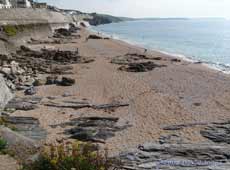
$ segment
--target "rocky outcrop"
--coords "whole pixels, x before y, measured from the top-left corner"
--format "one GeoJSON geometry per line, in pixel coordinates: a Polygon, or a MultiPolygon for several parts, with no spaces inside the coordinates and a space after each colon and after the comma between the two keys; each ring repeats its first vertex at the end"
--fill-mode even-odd
{"type": "Polygon", "coordinates": [[[5,110],[15,111],[16,110],[22,110],[24,111],[33,110],[37,108],[37,104],[39,104],[41,102],[42,98],[40,97],[36,97],[32,96],[34,97],[26,97],[22,98],[16,97],[14,99],[10,100],[8,104],[5,106],[5,110]]]}
{"type": "Polygon", "coordinates": [[[100,36],[93,34],[89,35],[86,39],[86,41],[91,40],[89,39],[98,40],[108,40],[111,38],[107,37],[100,36]]]}
{"type": "Polygon", "coordinates": [[[148,62],[132,63],[131,63],[126,66],[121,66],[119,69],[119,70],[129,72],[146,72],[154,70],[156,68],[167,67],[164,65],[155,64],[154,62],[148,61],[148,62]]]}
{"type": "MultiPolygon", "coordinates": [[[[25,46],[21,46],[19,50],[15,54],[7,55],[2,55],[2,59],[0,65],[0,72],[3,73],[6,78],[12,82],[12,89],[25,90],[29,88],[33,85],[45,84],[40,81],[35,79],[38,74],[71,74],[72,66],[69,66],[69,64],[75,64],[79,63],[80,64],[92,62],[94,61],[94,59],[80,56],[78,50],[74,51],[67,51],[53,50],[43,49],[39,51],[32,50],[25,46]]],[[[63,78],[60,84],[69,85],[74,83],[72,79],[67,78],[63,78]]]]}
{"type": "Polygon", "coordinates": [[[75,84],[75,79],[74,79],[67,77],[62,77],[62,79],[59,83],[58,81],[58,85],[63,86],[71,86],[75,84]]]}
{"type": "Polygon", "coordinates": [[[74,38],[80,38],[80,35],[73,35],[74,32],[74,34],[79,33],[77,32],[81,29],[78,27],[77,27],[73,24],[69,24],[69,28],[68,29],[66,28],[59,28],[54,31],[54,33],[53,37],[56,38],[64,39],[69,38],[69,39],[74,38]]]}
{"type": "Polygon", "coordinates": [[[40,51],[35,51],[28,48],[24,46],[21,46],[21,49],[17,51],[17,55],[13,56],[12,59],[18,62],[20,65],[25,66],[29,64],[30,67],[33,67],[30,69],[36,70],[42,72],[49,73],[53,73],[52,70],[51,70],[47,72],[45,68],[49,69],[48,68],[53,64],[54,65],[65,65],[69,64],[86,63],[93,62],[94,60],[90,58],[80,56],[78,50],[74,51],[69,51],[53,50],[43,49],[40,51]],[[42,64],[44,68],[42,68],[42,64]]]}
{"type": "Polygon", "coordinates": [[[4,127],[0,127],[0,134],[1,138],[5,140],[7,143],[7,149],[21,160],[29,158],[29,157],[35,153],[36,153],[40,146],[36,141],[30,138],[24,136],[19,133],[16,132],[11,130],[11,129],[4,127]]]}
{"type": "Polygon", "coordinates": [[[14,95],[13,95],[11,91],[8,87],[5,80],[1,74],[0,75],[0,109],[4,108],[4,107],[9,101],[10,100],[12,99],[14,95]]]}
{"type": "Polygon", "coordinates": [[[162,60],[162,58],[161,57],[157,57],[149,56],[145,54],[137,53],[127,53],[127,54],[119,56],[114,57],[111,61],[111,63],[121,65],[127,65],[131,63],[138,62],[146,61],[157,60],[162,60]]]}
{"type": "Polygon", "coordinates": [[[38,119],[31,117],[22,117],[6,116],[2,116],[1,118],[2,122],[5,126],[10,128],[14,130],[19,134],[24,136],[30,139],[32,139],[38,141],[43,140],[45,139],[47,134],[45,129],[44,131],[44,129],[40,127],[40,123],[38,119]]]}
{"type": "Polygon", "coordinates": [[[69,126],[73,126],[73,128],[69,129],[66,130],[66,134],[70,135],[71,138],[80,140],[81,141],[87,141],[101,143],[105,143],[105,141],[109,138],[114,137],[116,132],[121,131],[129,127],[131,125],[126,124],[121,126],[117,125],[119,118],[111,117],[83,117],[81,118],[73,119],[69,122],[59,125],[53,126],[51,127],[62,126],[62,127],[69,126]]]}
{"type": "Polygon", "coordinates": [[[121,65],[118,69],[122,71],[131,72],[146,72],[154,70],[156,68],[166,67],[166,65],[158,64],[152,61],[154,60],[158,61],[163,59],[161,57],[157,57],[149,56],[144,53],[145,54],[133,53],[128,53],[122,56],[118,56],[114,57],[111,61],[111,63],[121,65]]]}
{"type": "Polygon", "coordinates": [[[201,135],[210,140],[217,143],[223,143],[230,144],[230,121],[226,122],[220,123],[215,123],[211,124],[205,128],[205,129],[201,131],[201,135]]]}
{"type": "Polygon", "coordinates": [[[225,170],[230,169],[230,147],[222,145],[198,144],[159,144],[149,143],[147,144],[141,145],[136,149],[129,152],[125,152],[119,155],[122,162],[123,168],[127,170],[148,170],[152,169],[163,170],[220,170],[225,170]]]}
{"type": "Polygon", "coordinates": [[[159,143],[148,143],[143,145],[139,145],[138,148],[122,153],[118,156],[121,160],[123,168],[127,170],[147,170],[151,169],[162,170],[226,170],[230,169],[230,121],[219,123],[195,123],[176,125],[165,127],[163,129],[171,132],[175,131],[175,134],[170,134],[164,135],[159,138],[159,143]],[[205,143],[198,143],[194,144],[184,138],[178,133],[176,131],[182,130],[184,128],[190,127],[190,128],[195,126],[199,126],[203,128],[200,132],[202,136],[208,139],[205,143]]]}

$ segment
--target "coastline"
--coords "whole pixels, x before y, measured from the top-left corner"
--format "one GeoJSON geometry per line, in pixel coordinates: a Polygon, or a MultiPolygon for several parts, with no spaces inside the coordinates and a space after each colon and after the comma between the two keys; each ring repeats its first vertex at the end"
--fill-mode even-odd
{"type": "MultiPolygon", "coordinates": [[[[193,146],[202,143],[207,143],[211,145],[209,140],[201,135],[200,131],[204,129],[213,122],[221,123],[230,120],[230,91],[229,89],[230,79],[229,75],[211,69],[200,64],[192,63],[164,53],[150,50],[145,54],[143,47],[132,45],[120,40],[98,38],[100,39],[88,39],[92,33],[82,28],[81,30],[69,37],[60,38],[57,44],[56,38],[48,37],[45,42],[44,39],[39,39],[25,45],[30,49],[37,51],[42,49],[62,51],[78,51],[80,57],[93,59],[93,61],[88,63],[68,63],[66,66],[71,66],[71,73],[59,74],[41,74],[39,78],[45,82],[48,76],[69,77],[77,82],[70,86],[61,86],[54,84],[49,85],[45,84],[36,86],[36,94],[31,97],[41,97],[42,99],[33,110],[15,110],[10,116],[32,117],[38,119],[42,128],[46,130],[48,135],[43,144],[58,144],[63,141],[76,141],[65,133],[71,127],[61,126],[79,118],[98,117],[103,117],[116,118],[118,127],[125,127],[111,136],[109,133],[109,138],[98,144],[102,148],[107,148],[110,155],[118,155],[122,152],[130,149],[137,148],[138,146],[149,142],[158,144],[169,136],[176,136],[176,140],[168,141],[173,144],[177,143],[185,143],[193,146]],[[114,103],[127,103],[128,106],[111,109],[96,109],[95,107],[75,108],[71,108],[71,104],[89,102],[90,106],[95,105],[104,105],[114,103]],[[126,69],[132,63],[139,65],[133,70],[126,69]],[[150,68],[142,70],[142,66],[147,63],[150,68]],[[56,104],[57,107],[46,105],[47,103],[56,104]]],[[[28,98],[22,91],[17,91],[15,97],[28,98]]]]}
{"type": "MultiPolygon", "coordinates": [[[[183,129],[179,132],[186,142],[196,144],[208,141],[199,134],[199,130],[203,128],[208,124],[212,122],[222,122],[230,119],[229,114],[230,103],[224,101],[229,97],[228,82],[230,83],[230,76],[221,71],[212,68],[204,63],[198,63],[170,54],[163,52],[154,50],[150,50],[145,54],[148,56],[161,57],[163,63],[166,61],[168,67],[170,67],[169,71],[162,69],[157,70],[147,73],[142,73],[139,75],[135,75],[135,73],[123,73],[129,76],[135,76],[134,85],[139,87],[141,92],[136,96],[143,95],[141,100],[136,103],[138,105],[137,110],[141,107],[141,111],[134,114],[141,114],[133,116],[129,107],[128,116],[123,121],[133,122],[137,123],[137,128],[132,129],[122,133],[113,139],[109,140],[106,146],[110,149],[112,154],[117,154],[125,149],[136,147],[141,143],[158,142],[158,139],[168,133],[162,129],[167,126],[194,124],[198,124],[198,126],[189,126],[183,129]],[[172,59],[178,59],[182,61],[176,64],[172,62],[172,59]],[[152,128],[156,128],[154,132],[150,132],[148,128],[152,128]],[[148,86],[143,89],[138,85],[148,86]],[[138,120],[135,120],[134,116],[138,116],[138,120]],[[154,116],[160,117],[157,121],[154,116]],[[153,86],[151,81],[156,81],[153,86]],[[146,106],[143,108],[138,104],[146,106]],[[171,115],[172,111],[176,115],[171,115]],[[165,111],[166,106],[169,110],[165,111]],[[157,110],[158,114],[153,112],[157,110]]],[[[133,53],[144,54],[144,48],[139,45],[128,43],[120,39],[112,38],[108,40],[91,40],[96,43],[102,42],[103,50],[104,51],[100,57],[105,55],[107,60],[112,59],[114,54],[108,57],[105,53],[113,49],[120,53],[125,53],[116,48],[119,46],[126,49],[127,53],[133,53]]],[[[87,35],[96,33],[88,31],[87,35]]],[[[131,80],[128,78],[125,82],[131,80]]]]}
{"type": "MultiPolygon", "coordinates": [[[[93,13],[86,13],[76,10],[58,9],[47,4],[47,9],[17,8],[1,10],[3,24],[0,30],[0,164],[0,170],[62,169],[73,170],[77,169],[92,170],[148,170],[152,169],[167,170],[230,170],[230,68],[229,55],[230,33],[228,28],[230,24],[219,20],[213,21],[178,18],[170,22],[171,18],[158,18],[144,21],[137,19],[136,23],[113,25],[129,18],[115,17],[108,15],[93,13]],[[96,28],[88,26],[111,22],[113,24],[96,28]],[[112,33],[110,35],[96,30],[100,30],[112,33]],[[161,19],[170,21],[163,23],[161,19]]],[[[45,3],[38,4],[34,6],[45,7],[45,3]]]]}
{"type": "MultiPolygon", "coordinates": [[[[216,71],[221,72],[228,75],[230,74],[230,69],[228,70],[223,69],[226,68],[230,68],[230,67],[222,64],[218,64],[213,62],[208,62],[200,60],[197,60],[191,57],[189,57],[183,54],[179,54],[165,51],[152,48],[147,48],[150,52],[154,53],[155,52],[164,54],[168,56],[172,56],[170,57],[175,58],[181,59],[188,62],[192,63],[196,63],[202,65],[202,66],[216,71]]],[[[132,45],[138,48],[146,49],[146,47],[142,44],[137,42],[133,42],[133,41],[127,39],[121,38],[117,35],[116,36],[112,35],[110,35],[106,33],[93,29],[92,26],[89,26],[87,29],[89,32],[97,34],[98,33],[102,36],[111,38],[111,39],[124,42],[125,43],[132,45]]]]}
{"type": "MultiPolygon", "coordinates": [[[[117,56],[122,56],[128,53],[132,53],[143,54],[143,48],[129,44],[123,41],[111,39],[107,40],[93,39],[86,42],[85,39],[91,33],[85,30],[80,32],[82,38],[75,43],[55,45],[48,45],[60,50],[73,49],[79,48],[80,55],[94,58],[95,62],[84,65],[74,65],[74,74],[70,76],[76,80],[77,84],[73,87],[63,88],[56,86],[47,86],[39,87],[37,95],[45,97],[50,96],[59,96],[67,91],[80,100],[84,98],[95,103],[109,103],[112,101],[121,101],[131,103],[130,107],[118,109],[114,112],[110,113],[96,111],[92,109],[82,109],[79,111],[83,116],[95,115],[119,117],[121,122],[129,122],[133,126],[125,131],[120,132],[113,138],[108,140],[106,146],[113,152],[118,152],[126,148],[131,148],[139,144],[156,140],[165,133],[161,127],[177,124],[183,124],[198,122],[216,122],[230,118],[228,108],[230,104],[226,101],[230,80],[229,76],[203,66],[199,64],[190,63],[189,61],[172,62],[173,57],[156,51],[145,54],[150,57],[158,57],[162,58],[153,62],[167,67],[157,68],[152,71],[144,73],[137,73],[118,71],[119,65],[111,64],[111,59],[117,56]],[[216,101],[222,105],[215,104],[216,101]],[[200,103],[198,107],[196,103],[200,103]],[[150,130],[154,127],[154,131],[150,130]],[[216,96],[215,98],[210,96],[216,96]]],[[[41,121],[45,127],[53,122],[64,122],[69,119],[68,115],[73,115],[73,110],[66,110],[64,115],[56,112],[59,110],[49,110],[49,116],[48,120],[46,115],[42,116],[38,116],[39,114],[43,115],[42,112],[46,112],[48,108],[45,107],[35,114],[41,121]]],[[[181,133],[189,138],[193,142],[205,140],[201,136],[196,134],[197,132],[193,127],[187,129],[181,133]]],[[[52,135],[47,140],[51,142],[56,140],[57,136],[53,129],[48,128],[52,135]]],[[[30,111],[25,114],[33,114],[30,111]]],[[[40,45],[41,49],[44,46],[40,45]]]]}

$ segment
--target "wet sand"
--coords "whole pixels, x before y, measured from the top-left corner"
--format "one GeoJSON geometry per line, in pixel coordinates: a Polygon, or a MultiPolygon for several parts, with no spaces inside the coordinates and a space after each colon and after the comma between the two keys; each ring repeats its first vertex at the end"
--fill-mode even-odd
{"type": "MultiPolygon", "coordinates": [[[[112,58],[130,53],[144,54],[144,49],[116,40],[106,40],[102,39],[98,40],[86,39],[89,33],[87,30],[81,30],[81,39],[73,40],[76,42],[65,44],[33,45],[29,46],[34,49],[38,49],[46,46],[46,48],[56,48],[62,50],[74,50],[79,49],[80,55],[94,58],[96,62],[85,64],[74,64],[74,74],[68,75],[76,80],[76,85],[69,87],[62,87],[54,85],[37,87],[38,91],[37,96],[47,97],[52,96],[57,96],[58,100],[70,100],[74,99],[79,100],[86,99],[96,104],[109,103],[115,101],[126,102],[130,104],[130,107],[119,108],[112,112],[99,111],[90,108],[86,108],[78,110],[53,108],[44,106],[40,106],[38,109],[30,111],[16,111],[12,115],[21,116],[32,116],[38,118],[41,124],[48,132],[47,144],[67,137],[61,133],[65,130],[61,127],[51,128],[50,125],[62,123],[76,117],[87,116],[103,116],[120,117],[119,124],[129,123],[132,127],[117,133],[115,137],[109,139],[104,146],[109,148],[110,153],[117,153],[122,150],[135,147],[142,143],[158,141],[159,137],[172,132],[163,130],[165,126],[182,124],[220,122],[230,120],[230,91],[229,87],[230,83],[230,76],[208,68],[199,64],[191,63],[187,61],[176,62],[172,62],[172,56],[152,51],[146,54],[151,57],[161,57],[161,60],[155,60],[154,63],[167,66],[165,67],[156,68],[152,71],[139,73],[127,72],[118,70],[119,65],[110,63],[112,58]],[[73,96],[64,98],[61,96],[67,92],[73,96]]],[[[203,142],[207,140],[201,136],[199,131],[203,126],[189,126],[181,130],[176,131],[185,141],[191,143],[203,142]]],[[[22,95],[19,91],[18,95],[22,95]]]]}

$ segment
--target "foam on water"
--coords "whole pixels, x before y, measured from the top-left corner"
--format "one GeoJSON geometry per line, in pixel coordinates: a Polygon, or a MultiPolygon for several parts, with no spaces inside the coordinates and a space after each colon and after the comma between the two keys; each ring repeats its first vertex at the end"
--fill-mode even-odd
{"type": "Polygon", "coordinates": [[[191,62],[199,62],[206,66],[225,73],[230,73],[230,21],[222,19],[190,19],[186,20],[149,20],[126,22],[116,23],[94,27],[90,28],[96,32],[100,32],[108,36],[120,40],[122,40],[131,44],[140,46],[144,48],[152,49],[173,56],[178,57],[191,62]]]}

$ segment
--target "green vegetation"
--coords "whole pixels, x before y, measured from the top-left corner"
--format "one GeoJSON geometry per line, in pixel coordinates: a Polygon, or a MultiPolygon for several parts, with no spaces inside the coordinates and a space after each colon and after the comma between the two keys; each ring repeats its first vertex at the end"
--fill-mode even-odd
{"type": "Polygon", "coordinates": [[[108,159],[107,155],[106,153],[102,154],[101,155],[97,149],[95,149],[95,145],[82,143],[75,143],[73,144],[67,144],[69,145],[64,144],[57,146],[52,146],[52,145],[42,151],[39,157],[35,162],[28,164],[24,164],[23,166],[23,170],[77,170],[109,170],[112,166],[112,161],[108,159]]]}
{"type": "Polygon", "coordinates": [[[2,26],[2,29],[6,35],[10,37],[15,36],[20,32],[26,31],[27,30],[31,30],[37,26],[43,25],[41,24],[35,24],[37,25],[32,24],[28,24],[26,25],[8,25],[2,26]]]}
{"type": "Polygon", "coordinates": [[[5,25],[4,27],[3,25],[3,30],[6,34],[8,36],[16,36],[18,31],[16,26],[9,25],[5,25]]]}
{"type": "Polygon", "coordinates": [[[3,139],[0,137],[0,153],[4,153],[4,149],[5,150],[7,146],[7,142],[3,139]]]}

